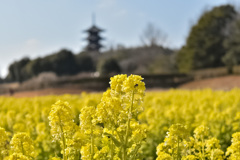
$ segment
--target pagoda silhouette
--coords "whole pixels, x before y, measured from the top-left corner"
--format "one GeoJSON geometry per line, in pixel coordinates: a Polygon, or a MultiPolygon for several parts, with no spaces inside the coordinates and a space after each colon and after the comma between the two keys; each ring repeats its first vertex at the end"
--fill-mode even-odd
{"type": "Polygon", "coordinates": [[[102,39],[103,41],[103,39],[100,35],[100,33],[104,31],[104,30],[100,28],[95,25],[95,15],[93,15],[92,18],[92,26],[88,29],[84,31],[87,32],[88,35],[86,39],[88,42],[87,46],[86,46],[85,50],[89,52],[100,52],[100,49],[104,46],[100,43],[102,39]]]}

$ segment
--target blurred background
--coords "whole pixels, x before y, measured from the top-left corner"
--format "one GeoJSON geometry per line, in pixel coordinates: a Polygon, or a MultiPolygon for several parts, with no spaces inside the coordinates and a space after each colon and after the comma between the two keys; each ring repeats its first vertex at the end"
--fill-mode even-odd
{"type": "Polygon", "coordinates": [[[153,90],[159,90],[172,88],[193,89],[209,88],[227,90],[240,86],[240,0],[186,0],[182,1],[176,0],[161,1],[157,0],[134,0],[130,1],[122,0],[93,0],[89,1],[61,0],[42,1],[38,0],[33,1],[29,0],[2,0],[0,8],[0,94],[9,95],[39,95],[50,94],[79,93],[83,91],[103,91],[109,86],[109,77],[118,74],[139,74],[144,77],[147,88],[153,90]]]}

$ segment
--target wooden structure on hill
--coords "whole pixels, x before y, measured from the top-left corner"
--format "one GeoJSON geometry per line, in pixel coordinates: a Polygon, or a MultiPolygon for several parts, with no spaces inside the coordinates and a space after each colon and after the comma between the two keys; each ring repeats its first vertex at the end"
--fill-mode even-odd
{"type": "Polygon", "coordinates": [[[100,28],[95,25],[95,19],[93,14],[93,25],[88,29],[84,31],[87,32],[88,35],[86,39],[88,42],[87,46],[86,46],[85,50],[91,52],[99,52],[100,50],[103,46],[100,42],[102,42],[100,41],[104,39],[100,36],[100,33],[104,31],[104,30],[100,28]]]}

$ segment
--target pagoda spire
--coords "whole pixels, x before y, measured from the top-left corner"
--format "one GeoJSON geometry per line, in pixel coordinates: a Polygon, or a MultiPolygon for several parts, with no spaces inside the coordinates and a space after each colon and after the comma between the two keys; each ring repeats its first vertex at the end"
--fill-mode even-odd
{"type": "Polygon", "coordinates": [[[84,31],[87,32],[88,35],[86,39],[88,43],[88,44],[85,49],[86,51],[95,52],[99,52],[102,47],[103,47],[100,42],[100,41],[104,39],[100,36],[100,33],[104,31],[104,30],[99,28],[99,27],[96,26],[95,21],[95,13],[93,13],[92,16],[92,26],[88,29],[84,31]]]}
{"type": "Polygon", "coordinates": [[[95,16],[96,18],[94,11],[92,14],[92,24],[94,27],[95,23],[95,16]]]}

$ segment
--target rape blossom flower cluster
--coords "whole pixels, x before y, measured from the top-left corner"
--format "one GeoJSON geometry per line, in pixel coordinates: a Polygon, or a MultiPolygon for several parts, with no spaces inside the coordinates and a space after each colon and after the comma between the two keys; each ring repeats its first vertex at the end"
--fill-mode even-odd
{"type": "Polygon", "coordinates": [[[34,159],[36,156],[34,146],[34,144],[31,138],[25,133],[18,133],[14,135],[10,143],[11,147],[12,151],[13,149],[14,154],[10,156],[10,159],[34,159]]]}
{"type": "Polygon", "coordinates": [[[194,91],[173,90],[158,92],[154,91],[148,92],[145,97],[145,85],[141,76],[133,75],[128,76],[123,74],[112,77],[110,83],[110,88],[102,95],[98,93],[75,95],[45,96],[46,97],[26,98],[0,97],[0,160],[116,160],[218,160],[237,160],[240,156],[239,146],[240,142],[240,110],[239,106],[240,98],[240,89],[235,89],[229,92],[208,90],[194,91]]]}
{"type": "Polygon", "coordinates": [[[191,137],[187,130],[186,126],[184,126],[181,124],[175,124],[170,127],[166,137],[164,141],[164,143],[159,144],[157,148],[157,153],[158,157],[157,160],[165,159],[168,160],[175,160],[173,159],[179,160],[183,159],[184,160],[196,160],[200,159],[209,160],[224,160],[225,156],[223,150],[222,152],[221,147],[219,143],[219,140],[215,138],[209,138],[209,128],[203,125],[202,125],[198,127],[194,130],[194,135],[195,136],[191,137]]]}
{"type": "Polygon", "coordinates": [[[51,133],[54,141],[59,141],[62,149],[63,159],[74,159],[79,152],[81,153],[81,160],[105,159],[120,160],[136,159],[140,158],[141,154],[140,148],[144,139],[146,138],[146,126],[139,123],[138,116],[143,110],[142,104],[145,93],[145,85],[141,76],[133,75],[128,76],[126,75],[118,75],[111,78],[110,84],[110,88],[104,93],[100,103],[95,106],[85,106],[80,110],[79,121],[79,127],[74,123],[71,108],[67,102],[57,101],[52,107],[48,117],[51,128],[51,133]],[[74,137],[77,133],[83,135],[81,139],[74,137]]]}

